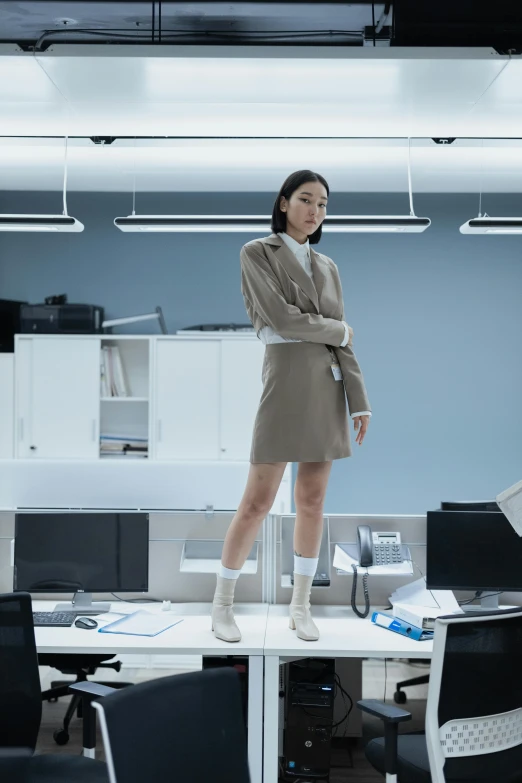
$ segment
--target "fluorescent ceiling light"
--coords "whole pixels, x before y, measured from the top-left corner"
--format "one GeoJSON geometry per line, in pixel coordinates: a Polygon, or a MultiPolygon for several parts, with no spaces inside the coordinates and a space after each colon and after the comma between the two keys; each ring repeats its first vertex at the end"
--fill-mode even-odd
{"type": "Polygon", "coordinates": [[[503,217],[491,218],[493,217],[478,217],[468,221],[460,226],[460,232],[464,234],[522,234],[522,218],[510,217],[509,218],[503,217]]]}
{"type": "Polygon", "coordinates": [[[271,218],[267,216],[245,215],[132,215],[125,217],[114,218],[114,223],[121,231],[128,232],[249,232],[270,231],[271,218]]]}
{"type": "Polygon", "coordinates": [[[84,230],[84,225],[74,218],[67,215],[49,215],[27,214],[0,214],[0,231],[42,231],[67,232],[80,232],[84,230]]]}
{"type": "MultiPolygon", "coordinates": [[[[162,215],[132,215],[125,217],[115,218],[114,223],[122,232],[250,232],[270,231],[271,218],[267,216],[247,215],[162,215]]],[[[413,216],[359,216],[334,216],[326,218],[323,224],[323,230],[330,233],[363,232],[367,233],[400,232],[423,232],[431,223],[430,219],[413,216]]]]}
{"type": "Polygon", "coordinates": [[[339,216],[327,217],[322,225],[325,232],[340,232],[344,233],[357,232],[377,233],[392,232],[423,232],[431,225],[431,219],[414,216],[371,216],[345,215],[339,216]]]}
{"type": "Polygon", "coordinates": [[[84,229],[84,225],[74,218],[68,215],[66,196],[67,174],[67,135],[65,138],[65,153],[63,187],[63,212],[61,215],[23,214],[0,214],[0,231],[18,231],[22,232],[31,231],[54,231],[63,233],[68,232],[82,232],[84,229]]]}

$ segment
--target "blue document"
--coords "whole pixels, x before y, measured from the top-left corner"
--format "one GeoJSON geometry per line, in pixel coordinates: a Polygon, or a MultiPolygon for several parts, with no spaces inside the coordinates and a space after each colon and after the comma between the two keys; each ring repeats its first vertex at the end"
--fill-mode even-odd
{"type": "Polygon", "coordinates": [[[413,639],[420,641],[433,639],[433,631],[428,631],[408,623],[398,618],[376,611],[372,615],[372,623],[413,639]]]}
{"type": "Polygon", "coordinates": [[[172,615],[160,614],[155,614],[142,610],[127,615],[124,617],[99,628],[99,633],[109,633],[144,636],[152,637],[181,622],[182,618],[176,618],[172,615]]]}

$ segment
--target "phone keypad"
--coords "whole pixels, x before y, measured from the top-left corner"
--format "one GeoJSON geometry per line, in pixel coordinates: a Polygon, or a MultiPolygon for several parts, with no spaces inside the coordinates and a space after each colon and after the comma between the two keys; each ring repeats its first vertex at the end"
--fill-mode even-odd
{"type": "Polygon", "coordinates": [[[375,544],[373,548],[374,550],[374,565],[385,565],[393,563],[403,563],[402,548],[400,544],[375,544]]]}

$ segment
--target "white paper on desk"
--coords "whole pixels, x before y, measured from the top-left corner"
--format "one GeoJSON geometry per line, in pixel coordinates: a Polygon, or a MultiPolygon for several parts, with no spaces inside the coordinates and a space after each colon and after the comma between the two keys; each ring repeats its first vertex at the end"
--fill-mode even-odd
{"type": "Polygon", "coordinates": [[[144,610],[140,610],[127,615],[120,619],[98,629],[100,633],[112,633],[130,635],[147,636],[151,637],[156,635],[181,622],[183,618],[176,618],[172,615],[169,616],[150,613],[144,610]]]}
{"type": "MultiPolygon", "coordinates": [[[[392,563],[385,565],[375,565],[367,567],[360,567],[359,573],[364,573],[365,571],[369,574],[382,575],[409,575],[413,574],[413,569],[410,561],[404,561],[401,563],[392,563]]],[[[348,573],[353,574],[352,564],[358,564],[358,561],[353,558],[343,549],[337,544],[334,551],[333,566],[348,573]]]]}
{"type": "MultiPolygon", "coordinates": [[[[449,614],[462,611],[461,610],[452,590],[428,590],[426,587],[426,581],[425,576],[421,578],[398,588],[391,594],[390,601],[393,606],[397,603],[427,610],[431,609],[441,614],[449,614]]],[[[426,616],[432,616],[427,613],[426,616]]]]}
{"type": "Polygon", "coordinates": [[[501,510],[519,536],[522,536],[522,480],[497,495],[496,500],[501,510]]]}

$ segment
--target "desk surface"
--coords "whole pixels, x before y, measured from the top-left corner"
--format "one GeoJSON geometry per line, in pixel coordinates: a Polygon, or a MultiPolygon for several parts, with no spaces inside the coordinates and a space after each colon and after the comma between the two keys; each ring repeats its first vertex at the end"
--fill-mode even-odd
{"type": "MultiPolygon", "coordinates": [[[[240,604],[235,607],[235,612],[242,635],[242,641],[232,644],[216,639],[211,630],[211,603],[173,604],[170,612],[162,612],[160,604],[146,603],[141,604],[112,601],[111,610],[115,612],[130,612],[142,610],[183,618],[182,622],[153,637],[130,636],[98,633],[98,629],[88,630],[75,627],[35,627],[37,652],[42,653],[87,653],[184,654],[209,655],[225,653],[233,655],[262,655],[268,609],[268,604],[240,604]]],[[[33,611],[52,611],[57,602],[33,600],[33,611]]]]}
{"type": "Polygon", "coordinates": [[[313,656],[317,657],[430,658],[432,654],[432,641],[417,642],[387,629],[376,626],[370,621],[371,614],[365,619],[358,618],[351,609],[345,606],[312,606],[312,614],[320,632],[320,639],[316,642],[301,641],[294,632],[288,628],[288,607],[281,605],[271,605],[269,609],[264,649],[264,654],[285,657],[313,656]]]}

